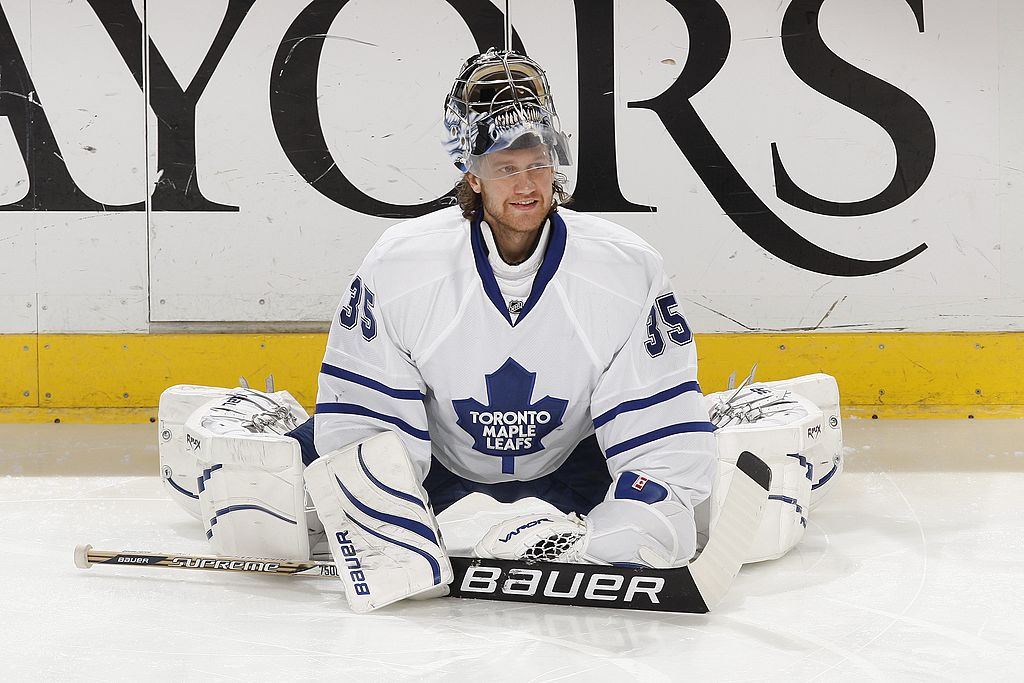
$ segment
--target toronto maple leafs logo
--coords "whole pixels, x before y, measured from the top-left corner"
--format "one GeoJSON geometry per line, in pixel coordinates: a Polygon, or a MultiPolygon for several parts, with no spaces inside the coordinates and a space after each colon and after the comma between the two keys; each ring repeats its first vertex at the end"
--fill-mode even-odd
{"type": "Polygon", "coordinates": [[[543,450],[542,439],[559,426],[569,401],[548,396],[531,404],[536,376],[509,357],[498,370],[485,376],[487,391],[487,406],[472,398],[456,400],[452,404],[458,416],[457,424],[473,437],[475,451],[501,458],[502,474],[514,474],[515,458],[543,450]]]}

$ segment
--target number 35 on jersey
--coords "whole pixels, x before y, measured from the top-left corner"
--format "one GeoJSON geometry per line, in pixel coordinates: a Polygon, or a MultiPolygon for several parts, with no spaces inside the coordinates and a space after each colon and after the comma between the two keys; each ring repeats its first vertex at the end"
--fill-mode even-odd
{"type": "Polygon", "coordinates": [[[647,320],[647,331],[648,335],[645,345],[646,352],[652,357],[660,356],[666,350],[666,336],[671,343],[680,346],[690,343],[693,339],[692,332],[683,316],[677,309],[675,294],[670,292],[657,298],[649,313],[647,320]]]}

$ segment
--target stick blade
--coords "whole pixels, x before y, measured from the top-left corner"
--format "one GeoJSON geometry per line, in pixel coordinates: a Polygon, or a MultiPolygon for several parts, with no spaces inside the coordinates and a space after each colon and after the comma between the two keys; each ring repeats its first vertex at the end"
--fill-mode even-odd
{"type": "Polygon", "coordinates": [[[737,460],[737,472],[733,477],[720,515],[708,543],[699,557],[689,567],[694,581],[708,609],[713,610],[725,596],[738,572],[759,528],[767,500],[767,494],[771,481],[771,471],[769,466],[750,452],[744,451],[737,460]]]}
{"type": "Polygon", "coordinates": [[[771,479],[771,469],[766,463],[749,451],[743,451],[737,460],[736,467],[742,472],[765,490],[769,490],[771,479]]]}

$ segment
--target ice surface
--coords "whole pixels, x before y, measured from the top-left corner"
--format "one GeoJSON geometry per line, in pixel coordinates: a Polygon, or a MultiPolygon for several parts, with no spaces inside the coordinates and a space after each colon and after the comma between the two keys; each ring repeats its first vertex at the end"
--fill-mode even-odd
{"type": "MultiPolygon", "coordinates": [[[[74,567],[71,550],[80,542],[100,548],[208,553],[200,525],[166,498],[156,475],[155,433],[151,426],[0,425],[0,678],[7,681],[111,679],[184,680],[650,681],[849,680],[1024,680],[1024,421],[861,421],[845,421],[847,471],[832,494],[813,514],[803,543],[782,560],[745,567],[720,608],[710,615],[678,615],[448,599],[401,603],[364,616],[350,613],[336,578],[261,577],[164,570],[96,567],[85,572],[74,567]]],[[[467,503],[444,514],[447,535],[453,546],[487,523],[467,503]]]]}

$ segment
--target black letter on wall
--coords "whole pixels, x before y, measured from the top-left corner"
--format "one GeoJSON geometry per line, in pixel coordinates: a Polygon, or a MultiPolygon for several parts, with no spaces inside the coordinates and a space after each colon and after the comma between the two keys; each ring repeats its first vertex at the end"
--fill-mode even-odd
{"type": "MultiPolygon", "coordinates": [[[[936,139],[932,122],[921,105],[901,90],[848,64],[828,48],[821,37],[818,21],[819,12],[824,0],[793,0],[785,12],[782,30],[782,43],[787,60],[796,75],[816,91],[866,116],[886,130],[895,145],[896,165],[894,175],[887,187],[873,197],[855,202],[839,202],[820,199],[799,188],[785,170],[776,143],[771,145],[778,198],[796,207],[819,214],[834,216],[862,216],[880,212],[898,205],[914,194],[928,177],[935,157],[936,139]]],[[[914,12],[920,33],[924,31],[923,0],[906,0],[914,12]]]]}
{"type": "MultiPolygon", "coordinates": [[[[407,218],[423,215],[438,208],[440,198],[413,205],[390,204],[372,197],[355,187],[338,167],[329,150],[322,129],[316,95],[318,71],[324,38],[336,18],[349,0],[314,0],[301,12],[288,29],[275,57],[270,87],[271,110],[275,129],[283,150],[293,166],[312,187],[331,200],[361,213],[390,218],[407,218]]],[[[504,43],[504,21],[502,13],[488,0],[448,0],[449,4],[464,18],[481,52],[492,46],[501,47],[504,43]]],[[[513,31],[513,45],[515,49],[526,52],[518,35],[513,31]]],[[[438,93],[437,111],[440,115],[443,104],[444,93],[438,93]]],[[[454,63],[450,68],[453,79],[459,65],[454,63]]],[[[445,154],[439,143],[438,154],[445,154]]],[[[459,173],[453,166],[453,178],[459,173]]]]}
{"type": "MultiPolygon", "coordinates": [[[[238,211],[238,207],[214,202],[202,196],[197,176],[197,161],[195,131],[196,105],[228,46],[255,0],[229,0],[224,19],[203,61],[188,87],[183,91],[153,42],[149,40],[149,65],[150,105],[157,117],[157,168],[163,173],[153,192],[151,207],[153,211],[238,211]]],[[[105,28],[140,87],[143,87],[142,42],[143,37],[142,26],[130,0],[88,0],[91,6],[105,28]]]]}
{"type": "MultiPolygon", "coordinates": [[[[421,215],[438,208],[438,200],[412,205],[389,204],[369,196],[354,186],[337,166],[324,139],[316,99],[317,74],[324,36],[348,0],[314,0],[305,8],[288,29],[276,55],[271,80],[271,106],[275,129],[284,151],[295,168],[311,186],[333,201],[365,214],[401,219],[421,215]]],[[[578,207],[593,211],[646,211],[654,208],[629,203],[620,193],[616,169],[614,126],[614,97],[605,94],[613,89],[613,38],[612,5],[610,0],[602,0],[599,13],[592,7],[577,7],[577,28],[585,38],[578,40],[580,71],[580,111],[588,114],[580,117],[578,164],[580,169],[574,194],[578,207]]],[[[447,0],[466,22],[480,51],[504,45],[504,20],[501,11],[487,0],[447,0]]],[[[513,32],[513,49],[526,53],[519,35],[513,32]]],[[[444,93],[438,93],[437,111],[441,111],[444,93]]],[[[452,64],[451,73],[454,78],[458,64],[452,64]]]]}
{"type": "Polygon", "coordinates": [[[123,206],[105,206],[84,194],[70,175],[41,103],[41,96],[36,90],[25,64],[4,11],[0,6],[0,73],[3,83],[0,93],[0,115],[8,118],[17,141],[28,173],[29,183],[28,194],[18,202],[0,206],[1,211],[65,211],[144,210],[144,202],[123,206]]]}
{"type": "Polygon", "coordinates": [[[730,48],[731,32],[725,13],[715,0],[666,0],[680,13],[687,25],[691,38],[689,56],[679,77],[666,91],[654,98],[643,102],[632,102],[627,106],[650,109],[657,114],[676,143],[724,211],[743,232],[766,251],[791,264],[809,271],[836,276],[861,276],[884,272],[906,262],[927,248],[924,243],[900,257],[879,261],[865,261],[842,256],[821,248],[796,233],[767,207],[744,180],[706,127],[689,100],[706,86],[723,66],[730,48]]]}
{"type": "MultiPolygon", "coordinates": [[[[324,39],[336,17],[349,0],[314,0],[299,15],[288,28],[275,56],[270,83],[270,104],[275,129],[283,150],[293,166],[311,186],[332,201],[364,214],[393,218],[404,218],[422,215],[439,208],[437,199],[414,205],[397,205],[381,201],[362,192],[341,171],[329,151],[320,120],[317,98],[317,78],[324,39]]],[[[355,107],[360,103],[355,95],[352,103],[355,107]]]]}
{"type": "MultiPolygon", "coordinates": [[[[477,50],[481,53],[492,47],[503,49],[504,45],[504,30],[505,22],[503,13],[489,0],[447,0],[448,4],[457,11],[470,30],[477,45],[477,50]]],[[[527,53],[518,33],[513,26],[513,49],[523,54],[527,53]]],[[[453,80],[459,65],[453,65],[450,71],[453,80]]],[[[472,56],[467,54],[466,58],[472,56]]],[[[442,108],[440,103],[438,109],[442,108]]]]}
{"type": "Polygon", "coordinates": [[[578,0],[575,4],[577,32],[578,76],[579,85],[578,174],[573,194],[576,209],[598,212],[631,212],[656,211],[655,207],[634,204],[625,199],[621,192],[618,181],[615,129],[614,66],[614,9],[612,0],[592,0],[585,2],[578,0]]]}

